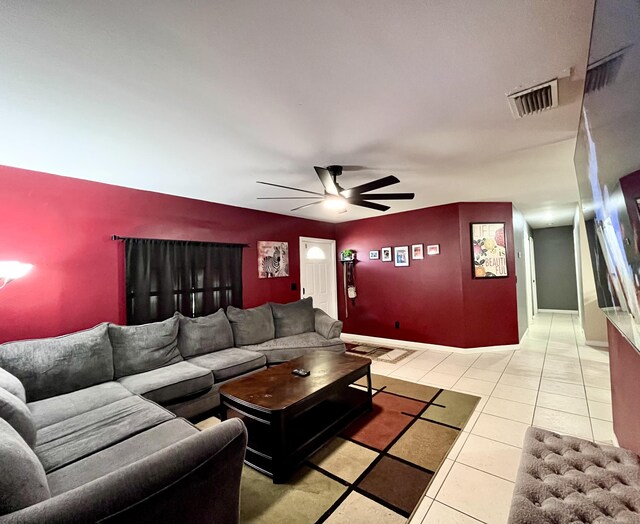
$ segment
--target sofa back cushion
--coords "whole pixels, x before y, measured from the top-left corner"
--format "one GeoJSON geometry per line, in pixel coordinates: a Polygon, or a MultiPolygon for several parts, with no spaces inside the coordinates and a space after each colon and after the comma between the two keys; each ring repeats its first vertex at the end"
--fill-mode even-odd
{"type": "Polygon", "coordinates": [[[108,381],[113,380],[113,353],[107,330],[107,324],[105,323],[87,330],[59,337],[12,342],[0,345],[0,366],[21,380],[26,392],[26,400],[30,402],[59,395],[108,381]]]}
{"type": "Polygon", "coordinates": [[[222,307],[215,313],[204,317],[190,318],[179,314],[178,347],[182,356],[186,358],[208,353],[232,347],[234,343],[232,328],[222,307]]]}
{"type": "Polygon", "coordinates": [[[115,378],[119,378],[160,368],[183,360],[177,346],[177,340],[179,325],[178,315],[176,313],[173,317],[161,322],[132,326],[124,326],[109,324],[109,335],[113,349],[114,372],[115,378]]]}
{"type": "Polygon", "coordinates": [[[29,409],[25,403],[17,397],[4,389],[0,387],[0,418],[9,423],[32,449],[35,445],[36,439],[36,427],[29,409]]]}
{"type": "Polygon", "coordinates": [[[275,328],[275,338],[280,338],[315,331],[315,313],[313,307],[312,296],[304,299],[286,304],[281,304],[271,303],[275,328]]]}
{"type": "Polygon", "coordinates": [[[24,402],[26,402],[26,393],[23,385],[21,381],[16,377],[7,371],[0,367],[0,388],[3,388],[22,400],[24,402]]]}
{"type": "Polygon", "coordinates": [[[258,344],[275,338],[275,330],[272,312],[269,303],[258,307],[249,309],[242,309],[231,306],[227,307],[227,315],[231,325],[236,346],[258,344]]]}
{"type": "Polygon", "coordinates": [[[43,466],[39,461],[34,452],[7,421],[0,419],[0,464],[2,464],[2,474],[0,474],[0,515],[6,515],[50,498],[50,492],[43,466]]]}

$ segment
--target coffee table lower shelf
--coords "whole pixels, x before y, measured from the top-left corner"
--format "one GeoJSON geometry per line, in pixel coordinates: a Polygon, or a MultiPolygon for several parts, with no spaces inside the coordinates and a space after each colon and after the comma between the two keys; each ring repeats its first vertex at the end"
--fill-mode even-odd
{"type": "Polygon", "coordinates": [[[295,468],[332,438],[336,436],[358,417],[372,409],[370,372],[367,372],[368,386],[367,390],[353,387],[348,384],[326,396],[306,399],[296,405],[280,410],[266,410],[258,406],[233,398],[222,395],[222,412],[223,418],[237,417],[242,419],[248,429],[248,442],[245,463],[255,469],[273,478],[274,483],[285,482],[295,468]]]}

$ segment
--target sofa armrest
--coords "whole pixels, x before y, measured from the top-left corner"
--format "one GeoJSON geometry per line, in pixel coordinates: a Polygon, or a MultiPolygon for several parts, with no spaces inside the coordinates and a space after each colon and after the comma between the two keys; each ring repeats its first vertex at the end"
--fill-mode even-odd
{"type": "Polygon", "coordinates": [[[0,522],[40,523],[121,522],[152,523],[163,522],[211,522],[228,523],[239,522],[240,481],[247,440],[245,425],[238,419],[232,419],[193,435],[143,459],[70,491],[10,514],[0,517],[0,522]]]}
{"type": "Polygon", "coordinates": [[[321,309],[314,308],[315,316],[315,331],[321,335],[328,339],[339,338],[341,334],[343,326],[343,322],[335,319],[331,317],[321,309]]]}

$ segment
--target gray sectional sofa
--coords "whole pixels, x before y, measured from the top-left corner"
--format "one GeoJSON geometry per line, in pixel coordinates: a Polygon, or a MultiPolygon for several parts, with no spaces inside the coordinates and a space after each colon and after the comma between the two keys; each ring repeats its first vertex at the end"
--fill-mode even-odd
{"type": "Polygon", "coordinates": [[[313,307],[309,299],[287,304],[269,304],[246,310],[230,307],[207,317],[187,318],[177,314],[166,321],[138,326],[121,326],[105,323],[88,330],[56,338],[10,342],[0,346],[0,522],[184,521],[203,522],[234,522],[238,520],[239,486],[247,433],[240,420],[230,420],[201,432],[182,417],[197,416],[219,405],[219,387],[228,381],[318,349],[343,352],[345,348],[339,337],[343,324],[313,307]]]}

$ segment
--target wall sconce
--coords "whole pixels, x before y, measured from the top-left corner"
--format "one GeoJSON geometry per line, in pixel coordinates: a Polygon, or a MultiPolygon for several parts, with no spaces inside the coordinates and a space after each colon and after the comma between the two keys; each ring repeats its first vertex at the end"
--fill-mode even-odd
{"type": "Polygon", "coordinates": [[[0,261],[0,283],[1,281],[0,289],[4,288],[11,281],[24,276],[32,269],[33,265],[16,261],[0,261]]]}

